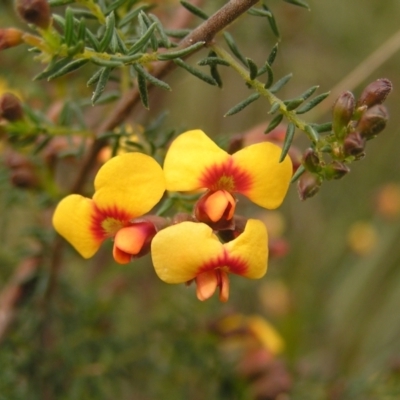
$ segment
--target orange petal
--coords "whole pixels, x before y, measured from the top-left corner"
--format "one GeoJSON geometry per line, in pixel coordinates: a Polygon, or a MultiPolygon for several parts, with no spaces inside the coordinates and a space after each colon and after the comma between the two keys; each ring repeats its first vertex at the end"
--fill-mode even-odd
{"type": "Polygon", "coordinates": [[[201,179],[206,170],[212,166],[222,164],[231,158],[225,151],[220,148],[201,130],[193,130],[184,133],[177,137],[172,143],[167,153],[164,164],[164,169],[166,180],[166,189],[172,191],[190,191],[207,187],[202,183],[201,179]]]}
{"type": "Polygon", "coordinates": [[[130,262],[132,258],[132,255],[125,252],[119,249],[114,242],[113,251],[113,256],[115,261],[120,264],[126,264],[130,262]]]}
{"type": "Polygon", "coordinates": [[[200,274],[195,278],[196,284],[197,285],[196,292],[197,297],[200,301],[204,301],[210,298],[215,292],[218,285],[218,278],[215,270],[210,270],[212,271],[207,271],[200,274]]]}
{"type": "Polygon", "coordinates": [[[149,236],[153,236],[155,232],[155,227],[151,224],[143,223],[139,223],[129,226],[125,227],[121,229],[116,233],[114,241],[115,246],[121,250],[132,255],[135,255],[139,253],[149,238],[149,236]]]}
{"type": "Polygon", "coordinates": [[[54,213],[52,222],[56,231],[62,236],[85,258],[90,258],[95,254],[105,237],[101,235],[101,231],[97,229],[98,227],[92,224],[98,212],[94,203],[91,199],[86,198],[79,195],[70,195],[63,199],[58,205],[54,213]]]}
{"type": "Polygon", "coordinates": [[[236,202],[231,194],[224,190],[219,190],[213,193],[208,197],[204,203],[204,211],[213,222],[215,222],[221,219],[227,209],[229,209],[229,213],[225,218],[229,220],[232,219],[235,209],[236,202]]]}
{"type": "Polygon", "coordinates": [[[121,214],[128,215],[130,219],[140,216],[151,210],[158,202],[161,198],[165,190],[165,180],[163,172],[159,164],[151,157],[141,153],[133,152],[114,157],[101,167],[95,179],[95,187],[96,191],[93,197],[94,202],[102,212],[112,216],[116,214],[121,214]]]}
{"type": "Polygon", "coordinates": [[[263,142],[245,148],[232,155],[235,165],[238,165],[250,175],[251,184],[243,190],[238,190],[256,204],[262,207],[270,209],[276,208],[281,204],[285,196],[289,186],[292,174],[292,164],[290,159],[287,155],[282,163],[279,162],[281,151],[280,147],[268,142],[263,142]]]}

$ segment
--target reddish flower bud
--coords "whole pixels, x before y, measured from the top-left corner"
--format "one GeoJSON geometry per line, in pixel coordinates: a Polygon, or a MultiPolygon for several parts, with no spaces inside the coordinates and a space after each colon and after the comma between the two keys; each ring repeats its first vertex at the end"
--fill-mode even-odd
{"type": "Polygon", "coordinates": [[[235,215],[233,218],[233,225],[232,229],[230,229],[220,230],[218,233],[219,237],[225,242],[227,242],[231,241],[235,239],[241,234],[244,232],[248,219],[244,217],[235,215]]]}
{"type": "Polygon", "coordinates": [[[386,107],[382,105],[378,104],[373,106],[365,111],[356,127],[357,130],[361,135],[364,139],[370,140],[383,130],[386,126],[387,121],[389,117],[386,107]]]}
{"type": "Polygon", "coordinates": [[[23,167],[25,168],[19,168],[12,170],[10,177],[11,183],[16,187],[23,189],[29,189],[38,187],[38,179],[33,168],[23,167]]]}
{"type": "Polygon", "coordinates": [[[0,29],[0,50],[3,50],[12,47],[14,47],[22,43],[22,38],[23,32],[17,29],[13,28],[6,28],[4,29],[0,29]]]}
{"type": "Polygon", "coordinates": [[[195,206],[195,216],[197,220],[206,224],[215,230],[228,229],[233,228],[233,219],[236,203],[235,199],[227,190],[219,190],[215,191],[209,191],[199,199],[195,206]]]}
{"type": "Polygon", "coordinates": [[[303,156],[302,163],[304,165],[305,169],[311,172],[317,172],[321,170],[321,167],[319,158],[317,154],[314,149],[310,148],[305,151],[305,152],[303,156]]]}
{"type": "Polygon", "coordinates": [[[329,180],[334,179],[340,179],[350,171],[349,167],[345,164],[341,162],[335,161],[334,161],[329,165],[324,168],[325,179],[329,180]]]}
{"type": "Polygon", "coordinates": [[[319,191],[322,181],[322,179],[318,176],[307,171],[301,175],[298,181],[298,193],[301,201],[303,201],[315,195],[319,191]]]}
{"type": "Polygon", "coordinates": [[[345,139],[343,145],[343,150],[345,155],[348,156],[353,156],[357,158],[355,159],[361,159],[365,154],[364,152],[366,141],[360,134],[361,133],[354,131],[356,132],[351,132],[345,139]]]}
{"type": "Polygon", "coordinates": [[[358,106],[366,105],[368,108],[378,104],[382,104],[386,99],[392,90],[393,86],[390,80],[383,78],[384,79],[379,79],[369,84],[363,91],[357,103],[358,106]]]}
{"type": "Polygon", "coordinates": [[[23,115],[23,111],[21,103],[19,99],[14,95],[10,93],[6,93],[0,97],[0,117],[10,121],[16,121],[22,119],[23,115]]]}
{"type": "Polygon", "coordinates": [[[335,103],[333,107],[333,130],[337,137],[340,139],[344,137],[346,133],[346,128],[351,120],[355,110],[355,100],[354,96],[351,92],[347,91],[339,96],[335,103]]]}
{"type": "Polygon", "coordinates": [[[51,20],[51,14],[49,5],[46,0],[17,0],[16,4],[16,8],[18,13],[22,19],[29,23],[33,24],[43,29],[45,29],[49,27],[51,20]]]}

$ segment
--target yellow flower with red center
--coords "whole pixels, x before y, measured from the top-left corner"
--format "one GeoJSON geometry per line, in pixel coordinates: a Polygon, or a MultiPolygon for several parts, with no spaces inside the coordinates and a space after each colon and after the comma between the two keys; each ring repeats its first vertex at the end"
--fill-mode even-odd
{"type": "Polygon", "coordinates": [[[258,143],[247,147],[231,155],[220,148],[201,130],[193,130],[182,134],[172,143],[167,153],[164,165],[164,169],[166,180],[166,189],[170,191],[192,191],[202,189],[209,189],[204,197],[200,199],[195,209],[196,218],[216,229],[222,229],[226,228],[234,215],[236,200],[234,196],[238,193],[242,194],[259,206],[270,209],[278,207],[282,202],[287,191],[292,174],[292,166],[290,158],[286,157],[283,162],[279,162],[281,151],[280,147],[268,142],[258,143]]]}
{"type": "Polygon", "coordinates": [[[168,150],[164,164],[164,171],[166,179],[166,189],[172,191],[192,191],[202,189],[208,189],[195,206],[195,216],[199,222],[184,222],[164,229],[155,236],[152,243],[152,258],[156,272],[161,279],[168,283],[183,283],[195,280],[197,287],[197,297],[201,300],[207,300],[219,288],[220,301],[227,301],[229,294],[229,285],[228,272],[253,279],[261,278],[266,272],[268,256],[268,239],[266,227],[261,221],[249,219],[241,230],[235,225],[234,214],[236,202],[235,193],[241,193],[260,206],[267,208],[275,208],[281,204],[289,186],[292,173],[292,165],[288,156],[281,164],[279,160],[282,149],[271,143],[265,142],[250,146],[230,155],[220,148],[200,130],[194,130],[185,133],[175,139],[168,150]],[[234,232],[225,244],[220,241],[213,230],[229,230],[234,232]]]}
{"type": "Polygon", "coordinates": [[[139,218],[152,209],[161,198],[165,190],[165,181],[163,171],[157,162],[149,156],[139,153],[127,153],[111,159],[101,167],[96,176],[94,184],[95,192],[92,199],[75,194],[70,195],[63,199],[58,205],[53,216],[53,224],[57,232],[67,240],[85,258],[90,258],[95,254],[105,239],[110,238],[114,239],[113,255],[116,261],[121,264],[128,263],[132,257],[137,257],[147,252],[150,247],[150,241],[158,229],[149,217],[139,218]]]}
{"type": "Polygon", "coordinates": [[[266,272],[267,268],[268,248],[267,244],[268,238],[265,226],[261,221],[249,219],[243,232],[235,239],[226,243],[221,243],[210,227],[204,223],[184,222],[177,224],[160,231],[153,239],[151,247],[153,264],[156,272],[160,279],[167,283],[175,284],[189,282],[195,279],[197,286],[197,297],[201,300],[205,300],[211,297],[218,287],[220,301],[227,301],[229,296],[229,287],[228,272],[252,279],[261,278],[266,272]]]}

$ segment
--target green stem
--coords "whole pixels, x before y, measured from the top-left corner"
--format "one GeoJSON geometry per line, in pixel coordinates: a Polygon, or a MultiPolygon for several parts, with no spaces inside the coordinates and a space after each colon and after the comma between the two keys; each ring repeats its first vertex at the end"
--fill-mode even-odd
{"type": "Polygon", "coordinates": [[[225,50],[221,47],[215,44],[208,46],[221,58],[228,62],[233,69],[244,79],[246,83],[267,99],[271,105],[275,104],[279,104],[279,109],[282,114],[299,129],[305,133],[313,143],[315,139],[306,129],[307,123],[303,120],[297,116],[297,114],[293,111],[289,111],[283,101],[277,97],[266,88],[262,82],[256,79],[252,80],[250,77],[249,72],[243,67],[225,50]]]}

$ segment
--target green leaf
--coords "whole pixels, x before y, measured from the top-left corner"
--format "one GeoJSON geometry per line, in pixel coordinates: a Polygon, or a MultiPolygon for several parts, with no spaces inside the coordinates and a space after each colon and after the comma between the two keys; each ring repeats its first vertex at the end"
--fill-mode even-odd
{"type": "Polygon", "coordinates": [[[106,104],[114,101],[120,98],[121,97],[121,93],[118,91],[112,91],[108,92],[102,96],[101,96],[99,100],[95,101],[97,105],[106,104]]]}
{"type": "Polygon", "coordinates": [[[55,58],[53,58],[45,70],[40,73],[33,78],[33,80],[38,80],[47,78],[53,74],[57,71],[65,66],[72,61],[72,58],[64,58],[60,60],[56,61],[55,62],[55,58]]]}
{"type": "Polygon", "coordinates": [[[183,7],[184,7],[190,12],[195,15],[204,20],[206,20],[210,17],[208,15],[199,8],[194,5],[183,0],[180,1],[180,2],[183,7]]]}
{"type": "Polygon", "coordinates": [[[153,7],[152,5],[142,5],[132,10],[123,17],[120,21],[118,25],[119,28],[121,28],[130,23],[131,23],[132,20],[138,16],[141,11],[149,9],[153,7]]]}
{"type": "Polygon", "coordinates": [[[249,70],[249,75],[251,80],[255,80],[258,75],[258,68],[254,61],[252,59],[248,58],[246,58],[247,63],[249,70]]]}
{"type": "Polygon", "coordinates": [[[111,55],[110,58],[111,61],[127,64],[131,63],[138,60],[143,57],[143,53],[135,53],[137,54],[127,55],[111,55]]]}
{"type": "Polygon", "coordinates": [[[264,132],[266,134],[270,132],[278,126],[281,122],[283,118],[283,114],[278,114],[277,116],[273,118],[269,124],[264,132]]]}
{"type": "Polygon", "coordinates": [[[147,80],[154,85],[159,87],[165,90],[171,91],[171,87],[165,82],[161,80],[160,80],[152,75],[144,68],[141,65],[137,64],[133,64],[132,67],[140,74],[144,76],[146,80],[147,80]]]}
{"type": "Polygon", "coordinates": [[[77,40],[83,42],[83,43],[85,42],[86,34],[86,28],[85,19],[83,18],[81,18],[79,22],[78,29],[77,40]]]}
{"type": "Polygon", "coordinates": [[[292,143],[295,131],[295,124],[291,123],[289,123],[287,127],[283,146],[279,161],[280,162],[282,162],[285,158],[290,148],[291,144],[292,143]]]}
{"type": "Polygon", "coordinates": [[[92,105],[94,105],[99,98],[103,92],[109,79],[112,68],[108,67],[101,68],[101,72],[94,92],[91,99],[92,105]]]}
{"type": "Polygon", "coordinates": [[[271,12],[264,9],[257,8],[253,7],[252,7],[246,12],[250,15],[256,16],[267,17],[269,18],[272,17],[272,13],[271,12]]]}
{"type": "Polygon", "coordinates": [[[138,85],[138,89],[142,103],[146,109],[149,109],[148,94],[147,83],[144,75],[139,72],[138,71],[137,77],[138,85]]]}
{"type": "Polygon", "coordinates": [[[280,104],[278,102],[274,102],[271,107],[269,111],[268,110],[268,114],[272,115],[273,114],[280,109],[280,104]]]}
{"type": "Polygon", "coordinates": [[[264,10],[270,13],[271,15],[267,17],[272,31],[274,34],[278,39],[280,38],[280,34],[277,26],[276,21],[272,13],[268,7],[264,4],[263,5],[264,10]]]}
{"type": "Polygon", "coordinates": [[[222,79],[217,68],[217,65],[215,64],[211,65],[210,66],[210,74],[212,78],[216,81],[219,88],[222,88],[223,84],[222,79]]]}
{"type": "Polygon", "coordinates": [[[302,0],[282,0],[288,3],[302,7],[307,9],[310,10],[309,4],[302,0]]]}
{"type": "Polygon", "coordinates": [[[146,46],[148,42],[153,34],[153,32],[157,26],[157,22],[153,22],[141,38],[136,42],[131,47],[128,52],[129,55],[133,54],[139,51],[145,46],[146,46]]]}
{"type": "Polygon", "coordinates": [[[215,80],[215,79],[199,70],[194,68],[188,64],[183,61],[183,60],[179,58],[175,58],[173,61],[179,66],[183,68],[190,73],[198,78],[211,85],[218,86],[218,84],[215,80]]]}
{"type": "Polygon", "coordinates": [[[162,24],[158,18],[154,15],[153,14],[149,14],[150,19],[157,24],[157,28],[156,28],[160,36],[162,46],[166,48],[170,48],[172,45],[166,33],[162,24]]]}
{"type": "Polygon", "coordinates": [[[291,79],[293,75],[294,74],[290,73],[280,79],[272,86],[269,89],[271,93],[275,93],[279,91],[283,86],[287,84],[290,79],[291,79]]]}
{"type": "Polygon", "coordinates": [[[118,0],[116,1],[112,1],[111,3],[104,12],[105,15],[111,14],[110,13],[118,8],[124,4],[127,0],[118,0]]]}
{"type": "Polygon", "coordinates": [[[276,43],[272,49],[268,57],[267,62],[270,65],[268,66],[272,66],[276,58],[278,51],[278,43],[276,43]]]}
{"type": "Polygon", "coordinates": [[[233,115],[239,112],[249,105],[253,102],[257,100],[260,96],[260,94],[258,93],[254,93],[247,98],[230,109],[224,116],[225,117],[233,115]]]}
{"type": "Polygon", "coordinates": [[[109,60],[98,57],[92,57],[90,60],[95,64],[101,66],[114,68],[123,66],[125,64],[121,61],[115,60],[109,60]]]}
{"type": "Polygon", "coordinates": [[[237,46],[232,36],[228,32],[224,32],[224,37],[230,49],[235,56],[247,67],[247,63],[246,58],[242,55],[237,46]]]}
{"type": "Polygon", "coordinates": [[[301,94],[299,97],[301,97],[305,100],[309,98],[319,87],[319,85],[316,85],[311,87],[301,94]]]}
{"type": "Polygon", "coordinates": [[[317,124],[310,124],[313,128],[313,129],[319,133],[328,132],[332,131],[332,122],[325,122],[327,123],[317,124]]]}
{"type": "Polygon", "coordinates": [[[306,103],[301,107],[298,109],[296,111],[297,114],[303,114],[309,111],[324,100],[325,98],[329,96],[330,92],[326,92],[324,93],[323,93],[306,103]]]}
{"type": "Polygon", "coordinates": [[[291,179],[291,183],[293,183],[305,172],[305,168],[304,165],[301,164],[297,169],[295,173],[293,175],[291,179]]]}
{"type": "Polygon", "coordinates": [[[191,31],[190,29],[175,29],[177,30],[170,29],[166,29],[164,30],[167,35],[171,37],[181,39],[187,36],[191,31]]]}
{"type": "Polygon", "coordinates": [[[204,46],[205,42],[201,41],[203,42],[198,42],[190,46],[180,50],[172,51],[159,54],[158,53],[157,59],[162,61],[166,60],[170,60],[178,58],[183,57],[191,53],[204,46]]]}
{"type": "Polygon", "coordinates": [[[213,56],[211,57],[212,56],[200,60],[197,64],[200,66],[213,65],[217,65],[230,66],[229,62],[221,58],[213,56]]]}
{"type": "Polygon", "coordinates": [[[49,6],[53,7],[65,5],[70,4],[75,2],[75,0],[48,0],[49,6]]]}
{"type": "Polygon", "coordinates": [[[319,136],[315,129],[310,125],[306,125],[305,127],[305,131],[307,132],[314,143],[317,143],[319,140],[319,136]]]}
{"type": "Polygon", "coordinates": [[[115,17],[114,12],[111,12],[106,18],[106,28],[102,39],[100,42],[100,52],[104,52],[108,47],[112,39],[115,27],[115,17]]]}
{"type": "Polygon", "coordinates": [[[90,30],[86,28],[86,36],[87,38],[94,50],[98,52],[100,48],[100,43],[96,37],[90,30]]]}
{"type": "MultiPolygon", "coordinates": [[[[267,63],[263,66],[262,70],[264,67],[267,73],[267,80],[265,84],[264,85],[265,88],[270,88],[273,82],[274,78],[273,72],[272,69],[268,63],[267,63]]],[[[258,75],[260,75],[259,72],[258,75]]]]}
{"type": "Polygon", "coordinates": [[[304,99],[300,97],[298,98],[287,100],[285,100],[284,103],[286,106],[287,111],[291,111],[297,108],[298,106],[304,102],[304,99]]]}
{"type": "MultiPolygon", "coordinates": [[[[141,26],[144,28],[143,33],[152,25],[152,22],[148,16],[147,16],[142,10],[139,15],[139,21],[141,22],[141,26]]],[[[154,34],[150,36],[150,43],[153,51],[156,52],[158,49],[158,40],[157,38],[154,34]]],[[[156,21],[156,28],[158,28],[158,24],[156,21]]]]}
{"type": "Polygon", "coordinates": [[[88,62],[90,60],[86,59],[78,59],[72,61],[49,76],[47,77],[48,81],[57,78],[66,74],[74,71],[78,69],[88,62]]]}
{"type": "Polygon", "coordinates": [[[66,44],[69,48],[74,42],[74,16],[71,8],[69,7],[68,6],[65,12],[65,25],[64,29],[65,41],[66,44]]]}

